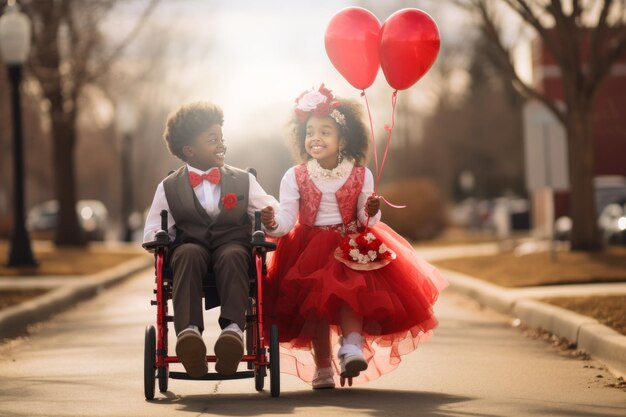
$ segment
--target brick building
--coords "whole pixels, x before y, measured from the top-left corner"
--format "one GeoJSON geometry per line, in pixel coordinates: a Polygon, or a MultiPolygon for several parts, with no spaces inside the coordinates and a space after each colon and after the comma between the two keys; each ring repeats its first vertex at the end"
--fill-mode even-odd
{"type": "MultiPolygon", "coordinates": [[[[621,196],[626,190],[626,53],[615,63],[597,91],[592,114],[592,128],[594,143],[594,169],[596,177],[596,199],[598,209],[617,196],[621,196]],[[606,196],[606,187],[615,189],[606,196]],[[604,192],[598,188],[605,188],[604,192]]],[[[538,38],[532,45],[533,85],[556,102],[563,101],[564,94],[560,70],[543,42],[538,38]]],[[[544,190],[532,190],[533,210],[536,214],[534,223],[536,227],[546,226],[546,213],[550,213],[547,217],[556,218],[569,215],[569,191],[556,189],[552,202],[551,193],[544,190]]],[[[587,62],[589,48],[583,48],[580,59],[587,62]]]]}

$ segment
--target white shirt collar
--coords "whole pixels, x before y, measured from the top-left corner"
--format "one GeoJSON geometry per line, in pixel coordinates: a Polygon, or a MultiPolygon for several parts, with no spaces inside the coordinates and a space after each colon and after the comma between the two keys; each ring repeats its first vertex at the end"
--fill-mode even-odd
{"type": "Polygon", "coordinates": [[[196,168],[188,164],[187,165],[188,172],[193,172],[200,175],[207,173],[214,169],[219,169],[219,167],[213,167],[206,171],[203,171],[196,168]]]}

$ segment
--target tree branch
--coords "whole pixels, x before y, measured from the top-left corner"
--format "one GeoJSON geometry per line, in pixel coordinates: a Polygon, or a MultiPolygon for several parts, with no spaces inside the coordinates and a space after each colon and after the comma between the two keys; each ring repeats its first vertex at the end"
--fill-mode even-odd
{"type": "Polygon", "coordinates": [[[532,9],[526,0],[502,0],[505,3],[525,21],[535,29],[543,40],[550,53],[560,67],[565,65],[565,61],[560,49],[554,42],[553,38],[549,32],[540,21],[538,16],[535,15],[532,9]]]}
{"type": "Polygon", "coordinates": [[[595,28],[591,32],[589,46],[589,61],[588,66],[589,70],[586,84],[585,85],[585,95],[592,96],[601,79],[605,76],[609,69],[605,65],[611,66],[613,62],[603,62],[600,58],[601,42],[606,39],[606,34],[608,26],[608,17],[613,0],[604,0],[603,6],[598,18],[595,28]]]}
{"type": "Polygon", "coordinates": [[[619,58],[626,54],[626,27],[622,26],[620,30],[610,42],[603,56],[597,58],[598,62],[595,71],[596,71],[594,79],[589,81],[589,89],[588,93],[590,97],[595,93],[600,83],[609,73],[613,65],[617,62],[619,58]]]}
{"type": "Polygon", "coordinates": [[[561,50],[564,62],[560,67],[563,80],[563,86],[566,94],[573,98],[577,93],[576,86],[583,84],[585,81],[585,75],[583,71],[583,65],[581,57],[581,53],[582,37],[573,15],[568,16],[565,14],[561,0],[551,0],[545,10],[553,16],[555,20],[555,25],[554,30],[559,40],[561,50]]]}
{"type": "Polygon", "coordinates": [[[581,26],[583,25],[582,18],[583,8],[581,2],[581,0],[573,0],[571,17],[576,25],[580,25],[581,26]]]}
{"type": "Polygon", "coordinates": [[[160,0],[150,0],[150,2],[144,10],[137,24],[121,43],[116,47],[111,55],[103,62],[97,66],[95,70],[90,73],[86,78],[86,82],[92,82],[106,73],[115,62],[121,55],[125,49],[140,32],[143,27],[147,22],[149,17],[152,13],[160,0]]]}
{"type": "Polygon", "coordinates": [[[557,107],[555,103],[546,96],[522,80],[516,70],[512,61],[510,52],[504,45],[501,39],[499,30],[494,18],[487,9],[486,5],[480,0],[479,11],[483,23],[481,28],[486,38],[494,48],[498,56],[498,63],[501,71],[512,80],[515,87],[523,94],[538,100],[545,104],[553,113],[562,124],[566,124],[565,114],[557,107]]]}

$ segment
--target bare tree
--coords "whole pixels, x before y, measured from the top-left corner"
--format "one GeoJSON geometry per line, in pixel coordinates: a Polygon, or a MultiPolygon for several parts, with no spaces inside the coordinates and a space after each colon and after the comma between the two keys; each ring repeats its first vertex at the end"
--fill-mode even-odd
{"type": "Polygon", "coordinates": [[[499,68],[515,87],[525,95],[543,102],[563,125],[567,133],[571,204],[573,223],[571,243],[573,249],[595,251],[601,248],[600,237],[597,229],[593,187],[594,166],[593,161],[593,140],[591,116],[596,95],[600,86],[610,73],[611,68],[626,51],[625,0],[604,0],[600,1],[572,0],[565,2],[558,0],[453,0],[453,2],[472,11],[478,19],[482,32],[491,45],[494,56],[499,64],[499,68]],[[512,58],[512,48],[504,40],[502,23],[495,7],[504,4],[509,7],[528,27],[532,28],[559,68],[564,96],[564,107],[560,108],[555,101],[538,89],[524,81],[516,70],[512,58]]]}
{"type": "Polygon", "coordinates": [[[75,208],[77,199],[74,153],[77,139],[76,123],[79,110],[78,102],[85,87],[106,73],[139,31],[155,7],[158,0],[146,0],[147,4],[136,25],[115,47],[109,48],[104,34],[101,29],[102,23],[108,13],[121,3],[117,0],[84,1],[78,0],[25,0],[20,3],[33,22],[33,44],[29,68],[41,85],[43,99],[48,103],[53,147],[53,162],[55,182],[55,195],[59,202],[59,214],[55,242],[59,245],[83,245],[85,241],[82,235],[75,208]]]}
{"type": "MultiPolygon", "coordinates": [[[[415,153],[414,170],[420,170],[435,180],[451,199],[458,201],[471,196],[483,199],[498,197],[511,192],[518,195],[524,195],[523,177],[524,167],[523,155],[522,116],[523,97],[500,75],[485,52],[485,40],[481,37],[475,40],[464,38],[465,53],[471,55],[467,70],[468,84],[459,98],[449,91],[442,97],[432,115],[424,122],[424,140],[415,153]],[[460,173],[470,171],[476,179],[473,190],[463,190],[459,182],[460,173]]],[[[451,63],[443,61],[449,58],[444,55],[442,59],[442,77],[450,73],[444,70],[457,60],[453,58],[451,63]]]]}

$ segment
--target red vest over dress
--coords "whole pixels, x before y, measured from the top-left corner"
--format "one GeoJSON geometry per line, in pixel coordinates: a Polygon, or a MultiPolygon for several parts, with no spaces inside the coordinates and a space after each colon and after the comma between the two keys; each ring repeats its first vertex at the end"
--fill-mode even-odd
{"type": "MultiPolygon", "coordinates": [[[[295,167],[295,175],[300,194],[299,215],[299,223],[313,227],[318,212],[322,196],[322,192],[317,187],[309,176],[306,164],[302,164],[295,167]]],[[[365,170],[364,166],[354,166],[347,180],[335,194],[343,222],[346,225],[356,220],[358,199],[363,187],[365,170]]]]}

